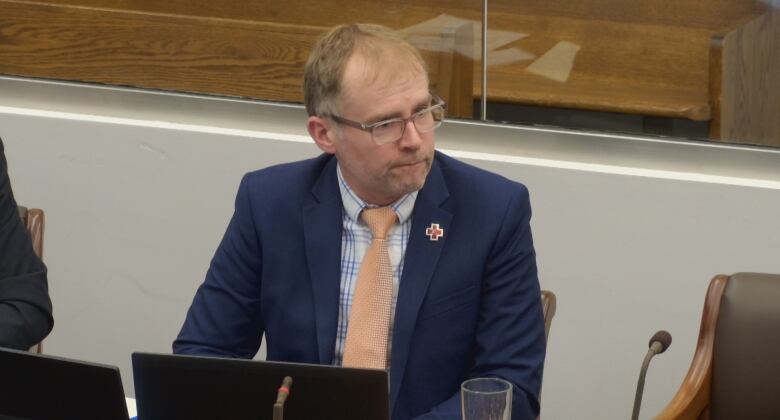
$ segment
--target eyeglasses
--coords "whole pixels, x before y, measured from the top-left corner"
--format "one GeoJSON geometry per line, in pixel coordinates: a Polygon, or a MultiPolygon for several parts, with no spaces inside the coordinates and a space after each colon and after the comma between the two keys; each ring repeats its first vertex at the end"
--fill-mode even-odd
{"type": "Polygon", "coordinates": [[[413,123],[418,133],[423,133],[431,131],[441,126],[442,121],[444,118],[446,107],[446,103],[436,95],[432,95],[432,100],[436,103],[413,114],[408,118],[394,118],[377,122],[372,124],[365,124],[347,119],[336,115],[330,115],[330,118],[339,123],[365,131],[370,133],[372,139],[377,145],[381,145],[395,142],[402,138],[409,121],[413,123]]]}

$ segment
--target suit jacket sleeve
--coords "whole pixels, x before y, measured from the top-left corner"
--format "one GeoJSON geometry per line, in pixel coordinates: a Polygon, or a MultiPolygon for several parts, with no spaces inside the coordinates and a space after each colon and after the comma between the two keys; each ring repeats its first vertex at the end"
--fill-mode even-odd
{"type": "Polygon", "coordinates": [[[248,186],[249,178],[245,176],[241,183],[237,195],[234,214],[212,261],[205,280],[196,293],[179,336],[173,343],[173,353],[246,358],[252,358],[259,348],[263,332],[263,324],[260,305],[260,294],[262,271],[262,251],[259,238],[260,233],[254,223],[252,199],[248,186]]]}
{"type": "MultiPolygon", "coordinates": [[[[513,386],[512,420],[531,420],[536,418],[539,412],[539,397],[546,346],[539,285],[530,225],[531,210],[527,191],[523,186],[511,199],[489,260],[486,265],[481,298],[479,320],[475,338],[475,358],[469,377],[497,377],[508,380],[513,386]]],[[[453,396],[418,419],[461,420],[461,399],[459,390],[453,396]]]]}
{"type": "Polygon", "coordinates": [[[53,326],[52,307],[48,292],[46,267],[34,253],[29,235],[19,216],[17,205],[12,194],[2,142],[0,143],[0,346],[18,349],[27,349],[39,342],[50,332],[53,326]]]}

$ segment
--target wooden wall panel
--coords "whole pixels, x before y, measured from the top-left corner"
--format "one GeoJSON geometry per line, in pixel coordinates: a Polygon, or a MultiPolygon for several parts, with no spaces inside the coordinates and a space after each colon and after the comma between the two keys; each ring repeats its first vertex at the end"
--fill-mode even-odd
{"type": "Polygon", "coordinates": [[[258,98],[280,101],[300,101],[302,70],[312,44],[325,28],[185,16],[178,16],[3,1],[0,34],[1,59],[0,72],[6,74],[146,87],[151,88],[258,98]]]}
{"type": "Polygon", "coordinates": [[[718,127],[721,139],[727,141],[737,141],[752,144],[780,146],[780,10],[774,9],[725,36],[722,43],[722,73],[720,102],[722,108],[718,127]]]}
{"type": "MultiPolygon", "coordinates": [[[[746,138],[755,143],[777,138],[777,128],[757,113],[778,111],[765,88],[776,85],[776,75],[763,75],[761,68],[777,68],[777,23],[742,25],[767,7],[756,0],[685,0],[672,9],[669,0],[636,0],[625,2],[593,0],[577,3],[498,0],[491,5],[490,28],[528,35],[505,46],[531,54],[533,58],[489,67],[488,100],[497,102],[624,113],[705,121],[714,118],[713,133],[731,139],[746,138]],[[527,71],[528,65],[562,42],[575,45],[578,50],[570,73],[563,82],[527,71]],[[712,35],[725,32],[741,28],[724,40],[724,45],[742,45],[720,59],[720,50],[709,48],[712,35]],[[719,80],[739,79],[726,87],[719,80]],[[743,77],[743,70],[750,72],[756,76],[743,77]],[[680,19],[689,19],[688,23],[677,25],[680,19]],[[720,68],[721,61],[733,67],[720,68]],[[750,109],[748,115],[735,112],[750,109]],[[773,32],[758,28],[775,27],[773,32]]],[[[288,2],[224,0],[216,3],[203,0],[53,0],[49,3],[24,0],[0,0],[0,74],[5,74],[284,101],[301,102],[302,69],[314,40],[330,25],[352,21],[369,21],[400,29],[446,13],[475,22],[480,19],[479,5],[467,0],[433,0],[424,4],[407,0],[367,0],[350,13],[345,13],[343,3],[317,0],[292,0],[288,2]]],[[[469,96],[456,90],[470,87],[473,100],[481,94],[481,63],[463,60],[446,48],[440,51],[448,62],[474,66],[468,71],[439,71],[442,57],[434,58],[437,81],[456,89],[453,97],[469,96]]],[[[469,115],[468,98],[462,98],[461,116],[469,115]]]]}
{"type": "MultiPolygon", "coordinates": [[[[428,0],[423,3],[413,0],[360,0],[349,13],[344,13],[344,2],[313,0],[253,0],[222,0],[218,1],[198,0],[50,0],[51,3],[145,11],[174,14],[293,23],[298,22],[311,25],[329,26],[353,20],[380,21],[396,28],[416,23],[442,13],[459,16],[467,12],[481,13],[482,2],[471,0],[428,0]]],[[[759,5],[758,0],[586,0],[582,1],[560,0],[490,0],[490,12],[507,13],[518,15],[552,16],[594,20],[703,28],[716,30],[731,29],[736,17],[751,15],[759,5]]]]}
{"type": "MultiPolygon", "coordinates": [[[[314,40],[325,28],[316,26],[167,14],[24,1],[0,0],[3,12],[0,30],[0,73],[67,80],[73,80],[299,102],[302,65],[314,40]]],[[[707,30],[703,30],[572,19],[497,14],[493,19],[497,27],[530,35],[505,47],[518,47],[539,57],[562,40],[582,46],[569,80],[563,83],[524,71],[530,60],[489,67],[488,97],[490,101],[688,118],[702,121],[709,118],[706,79],[707,30]]],[[[480,69],[474,69],[471,83],[474,97],[478,98],[481,92],[480,69]]],[[[422,16],[440,11],[415,7],[403,16],[422,16]]],[[[342,13],[340,19],[355,19],[342,13]]]]}

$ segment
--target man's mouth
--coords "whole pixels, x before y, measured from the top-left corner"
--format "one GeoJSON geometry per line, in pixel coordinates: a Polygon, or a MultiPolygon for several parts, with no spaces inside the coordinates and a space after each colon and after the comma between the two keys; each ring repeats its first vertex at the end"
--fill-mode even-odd
{"type": "Polygon", "coordinates": [[[422,160],[418,160],[420,161],[416,161],[405,163],[400,163],[396,165],[395,166],[399,168],[403,168],[412,167],[417,165],[422,164],[426,161],[422,160]]]}

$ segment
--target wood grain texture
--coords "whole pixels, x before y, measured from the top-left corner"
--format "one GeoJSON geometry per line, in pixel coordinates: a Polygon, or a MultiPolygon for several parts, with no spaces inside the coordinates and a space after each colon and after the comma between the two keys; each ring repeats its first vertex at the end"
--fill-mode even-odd
{"type": "MultiPolygon", "coordinates": [[[[472,118],[473,114],[472,94],[473,90],[472,86],[474,65],[469,49],[473,47],[473,29],[471,23],[447,28],[441,35],[441,47],[435,58],[428,60],[431,64],[428,70],[432,73],[431,82],[432,90],[439,93],[447,103],[447,115],[452,117],[465,118],[472,118]],[[437,67],[434,71],[433,66],[437,67]]],[[[431,52],[422,51],[424,55],[431,52]]]]}
{"type": "MultiPolygon", "coordinates": [[[[428,0],[423,3],[412,0],[362,0],[350,14],[343,13],[343,4],[338,2],[324,2],[317,0],[288,0],[284,2],[269,0],[257,0],[249,2],[242,0],[221,0],[217,2],[205,0],[50,0],[50,3],[77,5],[178,14],[235,19],[261,20],[285,23],[299,22],[310,25],[328,26],[355,20],[374,21],[397,27],[409,25],[442,13],[459,15],[463,12],[481,12],[482,3],[471,0],[428,0]],[[317,10],[319,13],[300,13],[301,10],[317,10]]],[[[490,0],[490,12],[507,13],[520,16],[526,15],[605,20],[619,22],[704,28],[718,30],[731,28],[736,16],[748,15],[761,6],[758,0],[594,0],[582,1],[560,0],[490,0]]]]}
{"type": "MultiPolygon", "coordinates": [[[[89,7],[0,0],[0,58],[0,72],[5,74],[101,83],[167,90],[254,98],[275,101],[302,102],[302,78],[304,65],[313,44],[328,28],[317,26],[177,15],[89,7]]],[[[423,55],[432,63],[440,63],[442,54],[450,56],[446,73],[437,66],[432,66],[431,79],[436,83],[441,73],[456,74],[439,91],[445,99],[471,91],[471,69],[474,63],[453,53],[455,39],[442,38],[442,48],[423,55]]],[[[471,100],[462,96],[461,101],[471,100]]]]}
{"type": "MultiPolygon", "coordinates": [[[[45,219],[45,214],[43,210],[35,208],[29,209],[23,206],[18,206],[18,211],[23,224],[26,228],[30,236],[33,249],[38,258],[43,259],[45,219]]],[[[42,342],[39,343],[30,348],[29,351],[38,353],[42,353],[42,342]]]]}
{"type": "Polygon", "coordinates": [[[34,208],[27,210],[26,226],[30,235],[34,252],[41,259],[43,259],[44,243],[44,238],[45,218],[43,210],[34,208]]]}
{"type": "MultiPolygon", "coordinates": [[[[490,21],[498,27],[507,28],[530,35],[512,45],[539,57],[562,40],[580,46],[570,77],[564,84],[524,71],[530,62],[489,67],[488,97],[495,101],[543,106],[548,106],[705,120],[710,118],[707,81],[708,41],[710,34],[708,30],[602,21],[593,21],[556,17],[541,19],[530,16],[514,16],[495,14],[490,21]]],[[[480,85],[475,82],[475,90],[480,85]]]]}
{"type": "MultiPolygon", "coordinates": [[[[327,26],[356,20],[380,23],[398,29],[436,17],[443,12],[465,19],[480,21],[481,5],[463,0],[425,2],[367,0],[351,13],[345,13],[342,3],[302,0],[287,2],[226,0],[219,2],[173,0],[164,2],[145,0],[54,0],[49,3],[14,0],[0,0],[0,73],[47,78],[85,81],[159,89],[299,102],[303,63],[315,39],[327,26]]],[[[546,5],[543,1],[515,2],[501,0],[491,4],[490,28],[529,34],[524,38],[503,47],[515,47],[540,57],[561,41],[579,46],[569,78],[563,84],[526,71],[529,60],[489,67],[488,100],[499,102],[703,120],[711,119],[709,41],[715,28],[732,27],[759,8],[754,0],[731,0],[683,1],[675,14],[649,0],[634,0],[624,4],[615,0],[596,0],[591,6],[565,5],[558,0],[546,5]],[[685,12],[694,15],[686,25],[674,26],[685,12]]],[[[480,62],[475,62],[472,71],[472,98],[479,98],[481,91],[480,62]]]]}
{"type": "Polygon", "coordinates": [[[2,1],[0,5],[2,12],[0,24],[0,72],[7,74],[144,87],[148,88],[260,98],[278,101],[302,101],[301,82],[303,67],[312,44],[325,28],[300,25],[289,25],[182,16],[172,16],[2,1]]]}
{"type": "Polygon", "coordinates": [[[549,333],[551,326],[552,321],[555,315],[557,308],[557,299],[555,294],[551,291],[545,290],[541,290],[541,297],[543,313],[543,317],[545,326],[545,335],[546,341],[549,337],[549,333]]]}
{"type": "Polygon", "coordinates": [[[721,50],[722,70],[719,119],[717,129],[720,140],[760,145],[780,146],[780,10],[774,9],[742,26],[723,37],[721,50]]]}
{"type": "Polygon", "coordinates": [[[688,420],[709,419],[708,408],[710,401],[710,393],[712,373],[712,357],[721,299],[729,277],[724,275],[718,275],[712,279],[707,291],[702,317],[697,345],[689,370],[678,391],[670,402],[655,419],[660,420],[688,420]]]}
{"type": "Polygon", "coordinates": [[[723,47],[724,41],[723,36],[718,35],[713,37],[710,42],[709,63],[709,79],[708,77],[711,114],[711,118],[709,126],[709,138],[715,140],[721,140],[722,109],[723,71],[723,47]]]}
{"type": "Polygon", "coordinates": [[[23,224],[27,230],[30,236],[33,250],[38,258],[43,259],[43,238],[45,222],[45,216],[43,210],[34,208],[30,209],[23,206],[18,206],[18,212],[23,224]]]}

